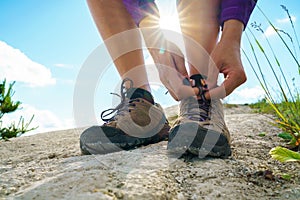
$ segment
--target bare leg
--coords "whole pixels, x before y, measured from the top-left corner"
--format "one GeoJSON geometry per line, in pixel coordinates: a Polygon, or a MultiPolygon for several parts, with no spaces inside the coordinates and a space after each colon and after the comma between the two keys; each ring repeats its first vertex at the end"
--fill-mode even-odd
{"type": "Polygon", "coordinates": [[[206,75],[208,74],[209,56],[216,44],[218,38],[219,30],[218,16],[220,4],[220,0],[181,0],[178,4],[178,11],[182,33],[186,36],[191,38],[197,42],[203,49],[204,51],[196,47],[191,43],[189,39],[185,38],[185,43],[187,56],[189,63],[189,75],[199,74],[206,75]]]}
{"type": "Polygon", "coordinates": [[[126,78],[130,78],[134,83],[133,87],[138,87],[150,91],[149,83],[148,82],[144,61],[141,44],[141,37],[138,31],[133,31],[130,35],[130,37],[121,37],[111,40],[108,39],[115,35],[132,29],[136,29],[137,27],[131,16],[127,11],[123,4],[122,0],[87,0],[89,7],[97,27],[113,59],[117,69],[122,79],[126,78]],[[130,45],[134,46],[136,50],[131,51],[120,56],[120,49],[126,45],[130,45]]]}

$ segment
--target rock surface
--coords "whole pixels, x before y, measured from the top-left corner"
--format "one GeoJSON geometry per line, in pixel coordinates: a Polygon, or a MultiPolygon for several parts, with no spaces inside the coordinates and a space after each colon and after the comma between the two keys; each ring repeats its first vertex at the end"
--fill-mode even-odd
{"type": "MultiPolygon", "coordinates": [[[[214,159],[210,158],[202,159],[195,157],[173,158],[168,155],[166,149],[167,141],[129,151],[125,151],[104,155],[97,155],[81,156],[79,148],[79,136],[83,129],[76,129],[46,133],[12,139],[8,141],[0,141],[0,198],[9,199],[177,199],[181,200],[186,199],[300,199],[300,163],[280,163],[271,159],[268,153],[270,149],[282,143],[277,136],[280,130],[272,126],[270,117],[253,113],[248,106],[240,106],[225,109],[226,121],[232,136],[232,145],[233,155],[228,159],[214,159]],[[282,179],[283,174],[291,174],[291,180],[282,179]],[[259,133],[265,133],[264,137],[259,133]]],[[[177,107],[165,109],[169,116],[174,115],[177,107]]]]}

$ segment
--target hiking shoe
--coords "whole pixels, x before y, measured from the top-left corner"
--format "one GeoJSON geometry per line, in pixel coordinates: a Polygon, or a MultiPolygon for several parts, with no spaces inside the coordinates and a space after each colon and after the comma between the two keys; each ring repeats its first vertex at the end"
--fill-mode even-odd
{"type": "Polygon", "coordinates": [[[198,87],[200,92],[199,97],[190,97],[182,100],[179,105],[180,112],[178,118],[170,131],[168,143],[168,150],[172,153],[178,153],[181,155],[187,152],[202,157],[209,156],[226,158],[231,155],[230,140],[230,135],[225,123],[222,104],[219,99],[206,100],[204,94],[208,90],[204,80],[204,78],[200,75],[195,75],[191,77],[193,87],[198,87]]]}
{"type": "Polygon", "coordinates": [[[87,129],[80,135],[80,147],[83,154],[104,154],[124,150],[129,150],[141,146],[159,142],[168,138],[168,132],[170,127],[166,119],[166,117],[162,108],[159,104],[154,103],[152,95],[147,91],[140,88],[132,88],[133,82],[129,79],[124,79],[121,86],[121,91],[119,96],[121,100],[120,104],[115,108],[106,110],[101,113],[101,117],[105,124],[101,126],[94,126],[87,129]],[[125,82],[129,81],[130,85],[129,89],[125,89],[125,82]],[[111,115],[114,115],[110,118],[106,118],[111,115]]]}

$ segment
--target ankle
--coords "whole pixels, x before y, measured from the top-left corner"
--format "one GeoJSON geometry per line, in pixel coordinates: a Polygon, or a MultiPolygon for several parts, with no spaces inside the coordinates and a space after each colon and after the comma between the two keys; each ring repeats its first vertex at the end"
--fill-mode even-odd
{"type": "Polygon", "coordinates": [[[141,86],[137,87],[140,88],[149,92],[150,93],[151,93],[151,89],[149,84],[148,83],[141,86]]]}
{"type": "Polygon", "coordinates": [[[154,99],[151,93],[148,91],[142,88],[130,88],[127,92],[127,97],[130,99],[134,99],[141,98],[153,104],[154,104],[154,99]]]}

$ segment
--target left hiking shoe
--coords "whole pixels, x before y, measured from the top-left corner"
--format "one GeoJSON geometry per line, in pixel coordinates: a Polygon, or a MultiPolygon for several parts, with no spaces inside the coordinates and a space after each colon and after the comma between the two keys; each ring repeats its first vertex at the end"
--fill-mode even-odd
{"type": "Polygon", "coordinates": [[[179,116],[173,127],[170,131],[168,145],[169,152],[181,155],[187,152],[191,153],[200,157],[210,156],[217,157],[226,158],[231,155],[230,140],[230,135],[225,123],[222,104],[219,99],[207,100],[205,99],[204,94],[207,90],[204,78],[199,74],[191,77],[193,87],[198,87],[200,91],[198,98],[194,97],[190,97],[182,100],[179,105],[180,111],[179,116]]]}
{"type": "Polygon", "coordinates": [[[87,129],[80,135],[80,147],[83,154],[104,154],[124,150],[129,150],[137,147],[159,142],[168,138],[168,131],[170,127],[166,119],[166,117],[162,108],[159,104],[154,103],[152,95],[147,91],[140,88],[133,88],[132,80],[126,79],[122,81],[121,90],[121,103],[115,108],[106,110],[101,113],[102,120],[107,122],[101,126],[94,126],[87,129]],[[125,82],[130,82],[129,90],[125,88],[125,82]],[[115,113],[113,117],[106,119],[105,117],[115,113]]]}

